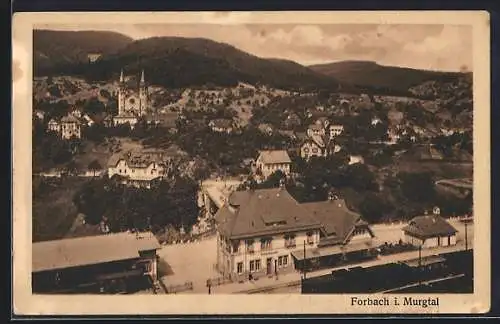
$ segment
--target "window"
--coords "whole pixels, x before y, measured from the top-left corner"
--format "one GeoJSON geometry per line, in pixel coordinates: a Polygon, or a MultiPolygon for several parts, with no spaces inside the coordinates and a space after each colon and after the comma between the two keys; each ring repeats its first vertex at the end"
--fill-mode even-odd
{"type": "Polygon", "coordinates": [[[243,273],[243,262],[238,262],[237,265],[237,273],[239,274],[243,273]]]}
{"type": "Polygon", "coordinates": [[[270,250],[271,248],[272,239],[268,238],[269,239],[261,239],[261,250],[270,250]]]}
{"type": "Polygon", "coordinates": [[[157,171],[154,169],[153,169],[151,170],[151,174],[153,174],[157,171]]]}
{"type": "Polygon", "coordinates": [[[295,235],[293,234],[289,235],[285,235],[285,247],[287,248],[291,248],[296,247],[296,244],[295,235]]]}
{"type": "Polygon", "coordinates": [[[304,152],[307,153],[309,152],[309,149],[308,148],[304,148],[304,152]]]}
{"type": "Polygon", "coordinates": [[[278,262],[278,267],[286,267],[288,264],[288,255],[283,255],[285,256],[279,256],[278,259],[277,264],[278,262]]]}
{"type": "Polygon", "coordinates": [[[261,260],[259,259],[255,260],[250,261],[250,267],[249,265],[250,271],[251,272],[255,272],[260,271],[261,265],[261,260]]]}
{"type": "Polygon", "coordinates": [[[252,240],[247,240],[246,242],[246,246],[247,250],[249,253],[253,253],[254,251],[254,241],[252,240]]]}
{"type": "Polygon", "coordinates": [[[249,269],[250,267],[250,272],[254,272],[255,270],[255,261],[253,260],[249,262],[251,263],[250,264],[249,269]]]}
{"type": "Polygon", "coordinates": [[[318,149],[317,148],[313,148],[312,151],[313,153],[317,153],[318,151],[318,149]]]}
{"type": "Polygon", "coordinates": [[[310,244],[314,244],[314,237],[312,232],[307,232],[307,243],[310,244]]]}

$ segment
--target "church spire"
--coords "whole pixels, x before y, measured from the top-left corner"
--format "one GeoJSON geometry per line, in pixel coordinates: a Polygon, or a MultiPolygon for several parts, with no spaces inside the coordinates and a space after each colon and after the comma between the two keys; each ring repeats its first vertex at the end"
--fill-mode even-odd
{"type": "Polygon", "coordinates": [[[120,82],[124,82],[123,68],[122,70],[121,68],[120,78],[120,82]]]}

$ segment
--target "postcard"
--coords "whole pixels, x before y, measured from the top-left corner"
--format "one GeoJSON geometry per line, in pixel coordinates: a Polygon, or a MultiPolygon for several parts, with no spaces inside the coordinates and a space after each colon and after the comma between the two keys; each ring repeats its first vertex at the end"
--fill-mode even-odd
{"type": "Polygon", "coordinates": [[[486,313],[490,307],[490,58],[489,14],[481,11],[401,11],[297,12],[98,12],[16,13],[13,18],[13,311],[19,315],[338,314],[435,314],[486,313]]]}

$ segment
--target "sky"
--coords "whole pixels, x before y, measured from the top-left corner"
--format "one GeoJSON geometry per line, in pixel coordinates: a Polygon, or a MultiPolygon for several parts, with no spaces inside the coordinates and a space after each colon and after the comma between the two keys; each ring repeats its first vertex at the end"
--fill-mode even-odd
{"type": "Polygon", "coordinates": [[[62,30],[104,30],[118,32],[136,39],[160,36],[174,36],[198,38],[206,38],[219,42],[229,43],[239,49],[263,58],[278,58],[292,60],[304,65],[319,64],[347,60],[365,60],[374,61],[380,64],[431,70],[448,71],[472,70],[472,29],[470,25],[374,24],[217,24],[183,24],[168,24],[88,25],[83,26],[58,25],[44,26],[43,29],[62,30]]]}

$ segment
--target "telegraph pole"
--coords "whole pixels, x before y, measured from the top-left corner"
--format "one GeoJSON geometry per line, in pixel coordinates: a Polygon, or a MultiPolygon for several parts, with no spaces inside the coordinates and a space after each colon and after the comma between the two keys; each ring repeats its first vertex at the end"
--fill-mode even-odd
{"type": "Polygon", "coordinates": [[[304,239],[303,246],[303,252],[304,256],[303,263],[303,267],[304,281],[306,278],[306,242],[304,239]]]}
{"type": "Polygon", "coordinates": [[[464,224],[465,226],[465,251],[469,250],[468,249],[468,232],[467,230],[468,220],[465,220],[464,224]]]}
{"type": "Polygon", "coordinates": [[[419,260],[418,265],[419,263],[418,269],[419,269],[418,273],[419,279],[418,277],[419,282],[419,286],[421,284],[422,274],[422,258],[421,253],[422,249],[422,245],[420,243],[419,248],[419,260]]]}

